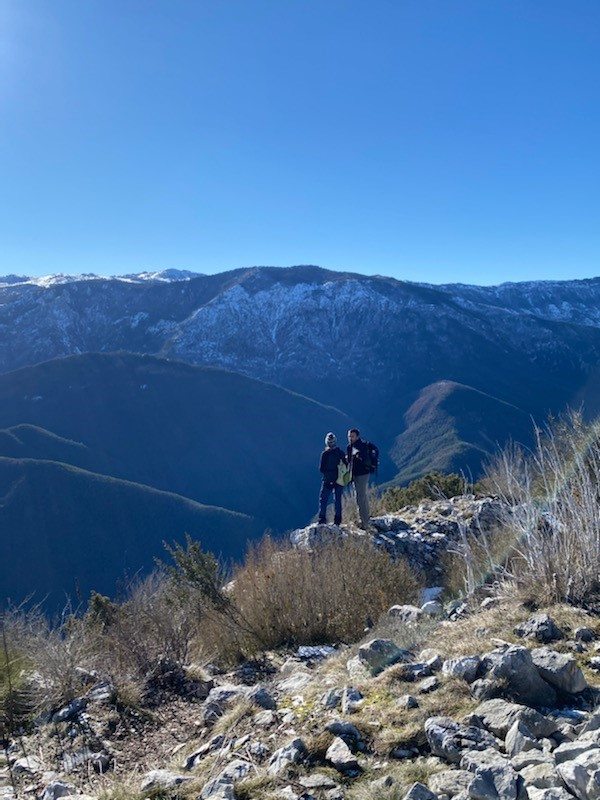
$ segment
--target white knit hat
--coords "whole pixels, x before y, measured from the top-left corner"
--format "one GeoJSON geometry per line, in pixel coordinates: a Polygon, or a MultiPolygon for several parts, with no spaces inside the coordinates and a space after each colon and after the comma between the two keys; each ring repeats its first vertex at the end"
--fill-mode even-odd
{"type": "Polygon", "coordinates": [[[336,444],[337,440],[337,439],[334,433],[330,432],[326,434],[325,441],[326,446],[331,447],[336,444]]]}

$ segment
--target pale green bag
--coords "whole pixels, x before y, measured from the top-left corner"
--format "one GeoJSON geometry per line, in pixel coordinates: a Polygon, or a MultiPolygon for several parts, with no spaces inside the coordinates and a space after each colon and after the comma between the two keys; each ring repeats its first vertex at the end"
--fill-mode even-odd
{"type": "Polygon", "coordinates": [[[352,477],[350,468],[341,460],[338,465],[338,473],[337,484],[344,487],[348,485],[351,481],[352,477]]]}

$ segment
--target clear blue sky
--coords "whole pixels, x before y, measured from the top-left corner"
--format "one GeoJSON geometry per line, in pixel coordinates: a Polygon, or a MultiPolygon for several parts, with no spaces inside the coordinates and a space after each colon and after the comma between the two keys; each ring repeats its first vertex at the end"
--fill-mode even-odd
{"type": "Polygon", "coordinates": [[[0,0],[0,274],[92,271],[107,274],[170,266],[212,272],[245,265],[311,263],[415,280],[490,283],[505,280],[582,277],[600,274],[600,2],[596,0],[63,0],[0,0]]]}

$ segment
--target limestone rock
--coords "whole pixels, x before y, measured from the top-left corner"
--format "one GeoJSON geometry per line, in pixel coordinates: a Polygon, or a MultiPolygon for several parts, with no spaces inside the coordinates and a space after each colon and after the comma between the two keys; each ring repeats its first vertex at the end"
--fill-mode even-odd
{"type": "Polygon", "coordinates": [[[142,778],[140,784],[140,790],[143,792],[151,792],[171,789],[187,781],[191,780],[191,776],[186,776],[164,769],[157,769],[146,773],[142,778]]]}
{"type": "Polygon", "coordinates": [[[496,739],[487,732],[474,726],[464,726],[447,717],[429,717],[425,724],[425,733],[432,753],[452,763],[458,764],[466,751],[487,749],[497,747],[496,739]]]}
{"type": "Polygon", "coordinates": [[[486,701],[479,705],[475,710],[475,714],[480,717],[485,727],[497,736],[504,738],[516,719],[522,720],[536,738],[551,736],[559,727],[556,721],[544,716],[534,709],[498,698],[486,701]]]}
{"type": "Polygon", "coordinates": [[[541,789],[554,788],[558,788],[563,786],[561,778],[558,773],[555,766],[551,763],[542,763],[544,764],[530,765],[523,768],[520,773],[527,787],[533,787],[541,789]]]}
{"type": "Polygon", "coordinates": [[[538,648],[533,650],[531,654],[533,662],[541,676],[546,682],[552,685],[560,691],[570,694],[574,694],[584,691],[588,685],[582,672],[573,656],[556,652],[548,648],[538,648]]]}
{"type": "Polygon", "coordinates": [[[521,646],[510,646],[495,650],[484,655],[482,660],[487,679],[499,682],[505,687],[506,694],[516,701],[533,706],[553,706],[557,700],[555,691],[540,675],[533,662],[530,650],[521,646]]]}
{"type": "Polygon", "coordinates": [[[234,787],[235,783],[243,779],[249,775],[253,768],[249,762],[238,759],[234,759],[214,778],[204,785],[200,797],[203,800],[221,800],[221,798],[229,798],[235,796],[234,787]]]}
{"type": "Polygon", "coordinates": [[[437,795],[432,792],[428,787],[421,783],[415,781],[404,796],[403,800],[437,800],[437,795]]]}
{"type": "Polygon", "coordinates": [[[340,772],[346,774],[355,774],[360,771],[360,767],[356,758],[344,740],[340,737],[336,737],[326,751],[326,759],[340,772]]]}
{"type": "Polygon", "coordinates": [[[303,760],[307,753],[304,743],[301,738],[295,738],[288,744],[280,748],[273,753],[269,762],[268,771],[270,775],[279,775],[288,765],[298,763],[303,760]]]}
{"type": "Polygon", "coordinates": [[[64,797],[76,794],[76,790],[73,785],[61,780],[54,780],[47,784],[42,794],[42,800],[58,800],[58,798],[64,797]]]}
{"type": "Polygon", "coordinates": [[[444,662],[442,666],[442,673],[449,676],[456,677],[464,679],[467,683],[471,683],[476,679],[481,663],[481,659],[477,656],[464,656],[464,657],[449,659],[444,662]]]}
{"type": "Polygon", "coordinates": [[[374,639],[360,646],[357,656],[360,661],[373,676],[377,675],[387,667],[399,661],[406,660],[410,657],[408,651],[400,649],[391,639],[374,639]]]}
{"type": "Polygon", "coordinates": [[[361,692],[357,688],[350,686],[346,686],[343,691],[341,702],[341,709],[343,714],[350,714],[358,711],[363,702],[364,698],[361,692]]]}
{"type": "Polygon", "coordinates": [[[468,788],[468,795],[475,800],[516,800],[519,793],[520,783],[519,775],[514,770],[510,764],[496,764],[479,768],[468,788]]]}
{"type": "Polygon", "coordinates": [[[563,787],[553,787],[544,789],[540,789],[535,787],[527,787],[527,792],[529,800],[572,800],[573,796],[563,787]]]}
{"type": "Polygon", "coordinates": [[[515,633],[523,638],[534,639],[539,642],[545,644],[564,638],[564,634],[549,615],[545,613],[538,613],[531,616],[526,622],[522,623],[515,628],[515,633]]]}
{"type": "Polygon", "coordinates": [[[468,771],[459,769],[449,769],[433,774],[429,780],[429,786],[432,791],[438,795],[444,795],[450,797],[454,797],[459,792],[467,789],[473,777],[472,773],[468,771]]]}
{"type": "Polygon", "coordinates": [[[557,769],[564,783],[571,793],[581,800],[598,800],[600,796],[600,784],[598,780],[600,773],[600,749],[596,747],[588,750],[571,760],[558,765],[557,769]]]}
{"type": "Polygon", "coordinates": [[[423,612],[421,608],[410,605],[394,605],[388,610],[388,615],[402,623],[407,624],[417,623],[423,616],[423,612]]]}
{"type": "Polygon", "coordinates": [[[576,740],[572,742],[567,742],[560,745],[553,751],[553,756],[556,764],[561,764],[568,761],[571,761],[589,750],[591,746],[589,741],[584,741],[576,740]]]}
{"type": "Polygon", "coordinates": [[[516,719],[507,733],[505,741],[505,747],[508,754],[514,756],[523,751],[536,750],[542,749],[530,730],[521,719],[516,719]]]}

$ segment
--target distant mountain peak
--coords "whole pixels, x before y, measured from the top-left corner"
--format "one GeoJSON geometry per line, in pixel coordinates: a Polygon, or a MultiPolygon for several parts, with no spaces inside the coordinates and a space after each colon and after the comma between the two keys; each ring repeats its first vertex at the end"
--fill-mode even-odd
{"type": "Polygon", "coordinates": [[[93,280],[104,281],[108,280],[135,283],[154,282],[167,283],[183,281],[188,281],[194,278],[203,277],[202,273],[181,269],[169,268],[161,270],[151,270],[121,275],[104,276],[93,273],[67,274],[57,273],[40,276],[23,276],[12,274],[0,277],[0,288],[24,285],[31,285],[43,288],[49,288],[59,285],[93,280]]]}

